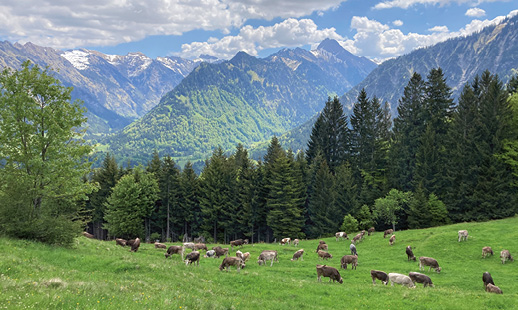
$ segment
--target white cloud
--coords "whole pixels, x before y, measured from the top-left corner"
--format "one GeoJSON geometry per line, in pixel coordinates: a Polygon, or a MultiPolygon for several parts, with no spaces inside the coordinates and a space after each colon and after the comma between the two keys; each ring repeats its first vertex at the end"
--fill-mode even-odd
{"type": "Polygon", "coordinates": [[[430,30],[428,31],[435,32],[448,32],[449,30],[447,26],[436,26],[427,30],[430,30]]]}
{"type": "Polygon", "coordinates": [[[486,15],[486,14],[485,10],[478,8],[471,8],[467,10],[465,14],[466,16],[475,17],[481,17],[486,15]]]}
{"type": "Polygon", "coordinates": [[[392,22],[393,25],[397,27],[399,27],[403,25],[403,21],[399,20],[396,20],[392,22]]]}
{"type": "Polygon", "coordinates": [[[407,9],[412,6],[419,4],[424,5],[436,5],[443,6],[451,4],[451,3],[462,4],[478,5],[485,2],[490,2],[509,1],[507,0],[387,0],[389,1],[380,2],[373,7],[376,9],[381,9],[398,8],[407,9]]]}
{"type": "Polygon", "coordinates": [[[251,26],[244,26],[236,36],[226,36],[218,40],[212,40],[205,42],[195,42],[182,45],[182,52],[176,54],[186,58],[192,58],[197,57],[202,54],[208,54],[219,58],[226,59],[233,57],[238,51],[243,51],[251,55],[257,55],[259,51],[270,48],[289,47],[293,47],[318,43],[327,38],[343,40],[341,36],[337,34],[334,28],[318,29],[317,25],[310,19],[306,19],[298,20],[290,18],[269,27],[262,26],[255,28],[251,26]]]}
{"type": "Polygon", "coordinates": [[[228,34],[231,29],[240,28],[248,19],[298,18],[312,13],[337,8],[344,0],[286,0],[282,1],[272,0],[157,0],[152,2],[141,0],[92,0],[88,1],[40,0],[8,1],[0,0],[0,37],[13,41],[28,42],[58,48],[71,48],[85,46],[98,46],[114,45],[125,42],[137,41],[152,35],[179,35],[195,29],[218,30],[228,34]]]}

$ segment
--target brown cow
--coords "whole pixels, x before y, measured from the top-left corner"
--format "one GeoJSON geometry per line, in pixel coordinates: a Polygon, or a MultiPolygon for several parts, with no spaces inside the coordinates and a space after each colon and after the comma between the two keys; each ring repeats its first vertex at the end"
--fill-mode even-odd
{"type": "Polygon", "coordinates": [[[126,246],[127,242],[127,240],[119,238],[116,238],[115,241],[116,241],[116,245],[119,245],[123,247],[126,246]]]}
{"type": "Polygon", "coordinates": [[[351,269],[357,269],[358,261],[358,257],[355,255],[346,255],[341,258],[341,268],[346,269],[347,269],[347,264],[351,264],[351,269]]]}
{"type": "Polygon", "coordinates": [[[370,236],[374,231],[375,233],[375,228],[373,227],[372,227],[368,229],[368,236],[370,236]]]}
{"type": "Polygon", "coordinates": [[[228,248],[222,248],[219,246],[217,246],[212,248],[215,252],[215,257],[218,258],[221,256],[225,255],[226,258],[228,255],[228,248]]]}
{"type": "Polygon", "coordinates": [[[276,261],[278,261],[277,252],[278,251],[270,250],[265,250],[263,251],[262,251],[258,258],[258,263],[260,266],[264,264],[265,265],[267,260],[271,260],[271,266],[273,266],[274,259],[276,261]]]}
{"type": "Polygon", "coordinates": [[[303,261],[304,248],[299,250],[294,253],[292,260],[291,258],[291,262],[292,261],[298,260],[299,258],[303,261]]]}
{"type": "Polygon", "coordinates": [[[419,266],[419,270],[424,270],[424,266],[430,266],[429,271],[430,271],[432,267],[438,273],[440,273],[441,269],[441,268],[438,263],[437,260],[434,259],[429,257],[420,257],[419,259],[420,261],[419,266]]]}
{"type": "Polygon", "coordinates": [[[385,272],[376,270],[372,270],[370,271],[373,284],[374,286],[375,284],[375,280],[377,279],[383,282],[381,283],[387,285],[389,281],[389,277],[388,276],[385,272]]]}
{"type": "Polygon", "coordinates": [[[514,261],[514,259],[511,255],[509,251],[504,249],[504,250],[501,251],[500,256],[503,265],[507,260],[511,261],[514,261]]]}
{"type": "Polygon", "coordinates": [[[166,249],[167,249],[167,246],[164,244],[157,242],[154,243],[155,247],[155,248],[166,249]]]}
{"type": "Polygon", "coordinates": [[[183,256],[184,252],[184,247],[182,246],[177,246],[173,245],[168,248],[166,254],[165,252],[165,257],[166,259],[172,255],[175,254],[180,254],[182,258],[182,260],[184,260],[183,256]]]}
{"type": "Polygon", "coordinates": [[[222,271],[225,267],[228,273],[229,269],[230,271],[230,266],[234,266],[237,268],[237,272],[239,273],[241,268],[245,268],[246,265],[245,264],[243,260],[238,257],[225,257],[222,262],[220,266],[219,265],[219,270],[222,271]]]}
{"type": "Polygon", "coordinates": [[[494,285],[490,283],[488,284],[487,284],[486,288],[486,292],[499,294],[503,294],[502,290],[497,286],[494,285]]]}
{"type": "Polygon", "coordinates": [[[243,252],[243,261],[246,263],[249,259],[250,257],[250,253],[249,252],[245,252],[244,254],[243,252]]]}
{"type": "Polygon", "coordinates": [[[293,246],[298,246],[300,241],[299,239],[294,239],[292,243],[293,246]]]}
{"type": "Polygon", "coordinates": [[[338,241],[342,238],[345,239],[349,239],[349,238],[346,232],[337,232],[336,234],[335,232],[336,241],[338,241]]]}
{"type": "Polygon", "coordinates": [[[283,238],[282,240],[281,238],[280,245],[285,245],[287,243],[289,245],[291,241],[291,238],[283,238]]]}
{"type": "Polygon", "coordinates": [[[391,235],[394,231],[393,229],[388,229],[384,231],[384,237],[385,239],[387,235],[391,235]]]}
{"type": "Polygon", "coordinates": [[[130,251],[133,252],[137,252],[140,246],[141,241],[140,240],[138,237],[137,238],[133,240],[133,239],[128,241],[127,244],[129,244],[131,247],[130,251]]]}
{"type": "Polygon", "coordinates": [[[426,275],[419,273],[415,272],[411,272],[410,271],[409,276],[414,284],[417,283],[423,283],[423,287],[429,286],[434,287],[434,286],[430,278],[426,275]]]}
{"type": "Polygon", "coordinates": [[[411,246],[410,245],[406,247],[407,261],[414,260],[412,261],[416,261],[416,258],[413,253],[411,246]]]}
{"type": "Polygon", "coordinates": [[[327,251],[328,249],[328,245],[324,242],[325,243],[321,243],[324,241],[321,241],[317,247],[317,248],[316,252],[318,253],[318,251],[323,250],[323,251],[327,251]]]}
{"type": "Polygon", "coordinates": [[[330,253],[320,250],[317,252],[319,257],[322,259],[327,259],[325,260],[332,258],[332,255],[330,253]]]}
{"type": "Polygon", "coordinates": [[[88,238],[93,239],[94,237],[93,235],[85,231],[86,232],[82,232],[83,236],[87,237],[88,238]]]}
{"type": "Polygon", "coordinates": [[[491,275],[489,272],[485,272],[484,271],[482,281],[483,279],[484,287],[486,288],[488,284],[490,284],[495,285],[495,284],[491,275]]]}
{"type": "Polygon", "coordinates": [[[203,250],[208,251],[208,250],[207,246],[203,243],[196,243],[194,246],[194,250],[198,250],[196,251],[203,250]]]}
{"type": "Polygon", "coordinates": [[[494,253],[491,247],[487,246],[485,247],[483,247],[482,252],[482,258],[485,258],[490,255],[493,256],[494,254],[494,253]]]}
{"type": "Polygon", "coordinates": [[[392,246],[395,242],[396,236],[394,235],[392,235],[389,240],[389,244],[392,246]]]}
{"type": "Polygon", "coordinates": [[[358,234],[354,237],[353,238],[351,242],[354,244],[355,244],[361,240],[362,238],[361,232],[360,234],[358,234]]]}
{"type": "Polygon", "coordinates": [[[244,243],[244,240],[242,239],[238,239],[236,240],[230,241],[231,249],[232,251],[234,246],[240,246],[242,247],[244,243]]]}
{"type": "Polygon", "coordinates": [[[317,264],[316,266],[317,274],[317,278],[319,282],[321,282],[321,278],[322,276],[330,278],[329,282],[334,281],[332,282],[338,281],[341,285],[343,282],[343,280],[339,272],[336,268],[324,265],[321,265],[317,264]]]}
{"type": "Polygon", "coordinates": [[[185,260],[186,266],[189,264],[195,263],[199,266],[200,255],[199,251],[193,251],[186,255],[186,259],[185,260]]]}

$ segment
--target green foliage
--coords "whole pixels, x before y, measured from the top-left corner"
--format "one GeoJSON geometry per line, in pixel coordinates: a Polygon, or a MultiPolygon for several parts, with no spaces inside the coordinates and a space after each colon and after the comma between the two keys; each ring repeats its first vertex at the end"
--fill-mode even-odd
{"type": "Polygon", "coordinates": [[[348,214],[344,216],[342,224],[340,227],[340,229],[348,234],[358,231],[358,227],[359,228],[357,219],[355,219],[352,215],[348,214]]]}
{"type": "Polygon", "coordinates": [[[71,102],[71,88],[66,88],[52,76],[48,69],[42,69],[26,60],[19,71],[4,69],[0,76],[0,232],[12,236],[39,240],[44,242],[70,245],[73,240],[73,236],[79,233],[82,225],[81,206],[77,201],[86,199],[86,195],[94,190],[94,185],[83,181],[83,177],[89,172],[91,163],[82,160],[91,151],[91,147],[85,144],[79,129],[86,120],[83,115],[85,111],[80,102],[71,102]]]}
{"type": "Polygon", "coordinates": [[[403,206],[409,202],[412,196],[412,194],[408,192],[402,192],[395,189],[391,189],[387,195],[383,198],[376,199],[373,212],[375,217],[378,219],[382,219],[386,224],[392,224],[394,230],[395,232],[395,227],[398,222],[397,212],[403,208],[403,206]]]}
{"type": "Polygon", "coordinates": [[[374,218],[372,213],[367,205],[363,205],[357,213],[356,216],[359,222],[359,229],[362,230],[366,230],[373,226],[375,223],[374,218]]]}

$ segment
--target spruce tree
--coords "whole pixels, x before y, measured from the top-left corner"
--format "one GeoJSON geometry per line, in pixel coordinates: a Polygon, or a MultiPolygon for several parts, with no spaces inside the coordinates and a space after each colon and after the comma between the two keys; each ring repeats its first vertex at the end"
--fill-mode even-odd
{"type": "Polygon", "coordinates": [[[311,237],[318,237],[330,234],[334,232],[339,228],[340,222],[339,212],[337,210],[335,202],[334,181],[333,175],[329,169],[326,160],[322,159],[323,160],[315,161],[312,169],[315,170],[315,175],[312,193],[309,198],[308,213],[312,224],[308,234],[311,237]]]}
{"type": "Polygon", "coordinates": [[[166,240],[172,240],[173,238],[172,234],[173,230],[171,226],[172,222],[172,217],[181,215],[176,212],[179,208],[180,190],[180,172],[171,156],[166,156],[164,159],[159,172],[159,184],[161,199],[161,207],[158,213],[159,218],[162,224],[165,224],[165,230],[164,234],[166,240]]]}
{"type": "Polygon", "coordinates": [[[202,222],[202,213],[200,203],[201,190],[200,187],[200,181],[198,176],[194,170],[192,163],[188,161],[181,172],[179,180],[179,192],[178,203],[173,203],[173,207],[172,211],[174,215],[173,219],[180,229],[175,229],[178,234],[186,231],[185,227],[190,228],[200,234],[202,222]]]}

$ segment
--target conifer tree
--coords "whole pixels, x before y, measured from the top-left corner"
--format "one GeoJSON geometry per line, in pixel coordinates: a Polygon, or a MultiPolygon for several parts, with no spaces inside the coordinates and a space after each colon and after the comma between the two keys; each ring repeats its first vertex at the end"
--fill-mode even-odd
{"type": "Polygon", "coordinates": [[[159,183],[161,198],[161,207],[159,211],[159,215],[163,222],[165,222],[165,236],[166,240],[172,240],[172,229],[171,225],[173,216],[179,216],[179,213],[174,214],[173,212],[179,209],[179,201],[181,192],[180,181],[180,172],[171,156],[166,156],[163,161],[159,175],[159,183]]]}
{"type": "Polygon", "coordinates": [[[339,213],[339,218],[343,218],[347,214],[355,214],[359,207],[358,202],[358,192],[357,185],[354,178],[353,170],[348,161],[339,166],[335,175],[335,185],[334,190],[336,197],[336,203],[337,209],[339,213]]]}
{"type": "Polygon", "coordinates": [[[308,235],[312,237],[318,237],[333,233],[339,228],[340,220],[339,214],[336,209],[334,186],[334,179],[333,175],[329,169],[326,160],[322,159],[323,160],[315,160],[312,168],[315,172],[314,183],[312,187],[312,192],[309,198],[308,209],[308,213],[312,224],[309,228],[308,235]]]}
{"type": "Polygon", "coordinates": [[[181,171],[179,181],[179,192],[178,203],[173,205],[173,212],[176,218],[177,213],[180,219],[179,225],[182,229],[177,232],[180,233],[188,230],[184,227],[190,228],[194,231],[200,232],[200,227],[202,224],[202,213],[200,203],[201,190],[200,187],[200,182],[199,178],[195,172],[192,164],[189,160],[181,171]]]}

